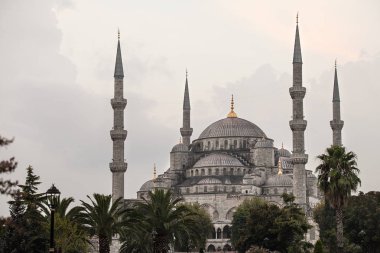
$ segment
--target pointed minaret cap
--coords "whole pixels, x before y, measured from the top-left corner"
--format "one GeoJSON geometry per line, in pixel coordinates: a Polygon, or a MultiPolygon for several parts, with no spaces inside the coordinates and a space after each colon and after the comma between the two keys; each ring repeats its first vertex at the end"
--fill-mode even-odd
{"type": "Polygon", "coordinates": [[[237,115],[234,111],[234,99],[232,94],[231,101],[231,110],[228,114],[227,117],[230,118],[237,118],[237,115]]]}
{"type": "Polygon", "coordinates": [[[191,109],[190,104],[189,92],[188,83],[188,72],[186,68],[186,73],[185,90],[184,94],[183,109],[185,110],[189,110],[191,109]]]}
{"type": "Polygon", "coordinates": [[[302,57],[300,41],[299,35],[298,20],[298,14],[297,12],[296,23],[296,32],[294,48],[293,61],[293,63],[302,63],[302,57]]]}
{"type": "Polygon", "coordinates": [[[118,40],[117,51],[115,67],[114,77],[117,78],[122,78],[124,77],[123,68],[121,53],[120,44],[120,32],[118,29],[118,40]]]}
{"type": "Polygon", "coordinates": [[[333,99],[332,101],[335,102],[340,102],[339,87],[338,83],[337,70],[337,62],[335,59],[335,71],[334,82],[333,99]]]}

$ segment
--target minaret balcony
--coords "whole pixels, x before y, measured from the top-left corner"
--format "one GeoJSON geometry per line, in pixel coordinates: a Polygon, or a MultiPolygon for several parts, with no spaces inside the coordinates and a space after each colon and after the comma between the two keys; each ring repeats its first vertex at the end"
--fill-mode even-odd
{"type": "Polygon", "coordinates": [[[114,98],[112,99],[111,100],[111,104],[113,109],[125,109],[125,108],[127,104],[127,100],[123,98],[114,98]]]}
{"type": "Polygon", "coordinates": [[[292,131],[305,131],[307,125],[307,121],[306,120],[298,119],[292,119],[294,120],[290,120],[289,123],[290,127],[292,131]]]}
{"type": "Polygon", "coordinates": [[[306,164],[308,161],[308,156],[307,154],[303,154],[293,153],[291,156],[291,160],[293,164],[306,164]]]}
{"type": "Polygon", "coordinates": [[[110,131],[111,138],[113,141],[116,140],[125,140],[127,136],[127,130],[118,129],[114,129],[110,131]]]}
{"type": "Polygon", "coordinates": [[[180,128],[181,135],[184,136],[191,136],[193,131],[193,128],[180,128]]]}
{"type": "Polygon", "coordinates": [[[125,172],[127,170],[128,164],[124,162],[121,163],[117,162],[111,162],[113,163],[109,163],[109,165],[111,172],[125,172]]]}
{"type": "Polygon", "coordinates": [[[306,92],[306,88],[301,86],[294,86],[289,88],[289,92],[291,96],[292,99],[303,99],[305,96],[306,92]]]}
{"type": "Polygon", "coordinates": [[[333,131],[334,130],[342,130],[344,123],[344,121],[340,120],[332,120],[331,122],[330,120],[330,125],[333,131]]]}

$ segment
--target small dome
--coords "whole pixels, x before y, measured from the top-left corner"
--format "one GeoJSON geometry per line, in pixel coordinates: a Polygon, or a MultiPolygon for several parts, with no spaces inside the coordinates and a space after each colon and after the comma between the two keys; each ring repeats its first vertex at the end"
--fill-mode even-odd
{"type": "Polygon", "coordinates": [[[278,149],[278,153],[279,157],[290,157],[291,155],[290,150],[289,152],[286,148],[285,150],[283,147],[280,149],[278,149]]]}
{"type": "Polygon", "coordinates": [[[243,167],[243,164],[236,158],[226,154],[212,154],[210,155],[205,157],[196,162],[193,168],[211,167],[226,166],[234,166],[243,167]]]}
{"type": "Polygon", "coordinates": [[[198,183],[199,184],[222,184],[222,182],[218,179],[210,177],[206,177],[208,178],[201,179],[198,183]]]}
{"type": "Polygon", "coordinates": [[[188,147],[184,144],[182,143],[178,143],[180,144],[176,144],[172,149],[171,152],[186,152],[188,151],[188,147]]]}
{"type": "Polygon", "coordinates": [[[258,126],[251,122],[237,117],[227,117],[229,118],[222,119],[215,122],[210,125],[203,131],[199,137],[199,139],[211,138],[218,137],[253,137],[257,138],[266,137],[265,133],[261,130],[258,126]]]}
{"type": "Polygon", "coordinates": [[[292,186],[293,184],[292,178],[286,175],[275,175],[270,177],[269,177],[267,181],[266,182],[265,186],[292,186]]]}
{"type": "Polygon", "coordinates": [[[255,147],[256,148],[269,148],[273,147],[273,141],[270,139],[262,138],[256,142],[255,147]]]}
{"type": "Polygon", "coordinates": [[[154,184],[153,180],[150,180],[146,182],[141,186],[140,191],[150,191],[153,187],[154,189],[154,184]]]}

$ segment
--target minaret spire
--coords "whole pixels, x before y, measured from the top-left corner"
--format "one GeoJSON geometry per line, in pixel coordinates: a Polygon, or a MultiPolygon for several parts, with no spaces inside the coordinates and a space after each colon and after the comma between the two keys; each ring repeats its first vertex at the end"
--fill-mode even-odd
{"type": "Polygon", "coordinates": [[[237,118],[237,115],[234,111],[234,98],[232,93],[231,98],[231,102],[230,111],[227,116],[229,118],[237,118]]]}
{"type": "Polygon", "coordinates": [[[293,193],[295,197],[295,202],[306,208],[306,178],[305,165],[308,160],[308,156],[305,152],[304,133],[308,122],[304,119],[303,102],[306,92],[306,88],[302,84],[302,58],[298,22],[298,13],[297,18],[293,60],[293,86],[289,88],[290,95],[293,101],[293,116],[289,123],[293,134],[293,151],[292,155],[293,171],[293,193]]]}
{"type": "Polygon", "coordinates": [[[124,128],[124,110],[128,101],[123,97],[123,79],[124,77],[123,68],[120,45],[120,33],[118,30],[118,39],[116,59],[114,77],[114,98],[110,100],[114,113],[114,123],[113,128],[110,132],[111,138],[113,142],[113,157],[112,161],[109,165],[110,169],[112,173],[112,197],[113,201],[119,198],[124,198],[124,174],[127,169],[127,164],[124,158],[124,143],[128,132],[124,128]]]}
{"type": "Polygon", "coordinates": [[[186,76],[185,87],[183,105],[183,125],[180,129],[183,144],[188,145],[186,146],[190,145],[190,138],[192,134],[193,130],[190,126],[190,111],[191,111],[189,94],[188,81],[188,72],[186,68],[186,76]]]}
{"type": "Polygon", "coordinates": [[[333,105],[333,119],[334,120],[330,121],[330,125],[333,131],[333,145],[336,145],[341,146],[342,144],[342,140],[341,131],[345,122],[341,120],[340,105],[340,100],[339,89],[337,73],[337,64],[335,60],[335,70],[334,78],[333,99],[332,101],[333,105]]]}

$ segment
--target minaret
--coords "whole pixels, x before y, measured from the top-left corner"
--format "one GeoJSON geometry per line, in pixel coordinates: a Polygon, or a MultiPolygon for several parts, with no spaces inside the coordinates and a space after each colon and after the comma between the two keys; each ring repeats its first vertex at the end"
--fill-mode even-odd
{"type": "Polygon", "coordinates": [[[335,62],[335,74],[334,78],[333,99],[332,101],[333,105],[333,119],[334,120],[330,121],[330,125],[333,131],[333,145],[343,146],[342,145],[342,140],[341,131],[345,122],[341,120],[340,109],[340,99],[338,81],[336,60],[335,62]]]}
{"type": "Polygon", "coordinates": [[[298,13],[297,16],[297,21],[293,60],[293,86],[289,88],[290,95],[293,101],[293,113],[292,120],[290,120],[289,124],[293,134],[293,152],[292,156],[293,170],[293,194],[295,197],[295,202],[305,208],[306,206],[306,178],[305,165],[308,160],[308,156],[305,152],[304,133],[308,122],[304,120],[303,107],[303,102],[306,92],[306,88],[302,86],[302,58],[298,25],[298,13]]]}
{"type": "Polygon", "coordinates": [[[188,83],[188,73],[186,69],[186,78],[184,95],[183,108],[183,125],[181,129],[180,127],[180,130],[182,137],[183,144],[188,145],[186,146],[190,145],[190,138],[192,134],[193,130],[190,126],[190,111],[191,111],[189,94],[188,83]]]}
{"type": "Polygon", "coordinates": [[[118,32],[118,40],[116,60],[114,76],[114,98],[110,100],[114,113],[114,124],[113,128],[110,132],[111,138],[113,142],[113,157],[112,161],[109,165],[112,173],[112,197],[113,201],[119,198],[124,198],[124,174],[127,169],[127,164],[124,158],[124,143],[128,132],[124,128],[124,110],[128,101],[123,97],[123,79],[124,77],[123,68],[120,45],[120,32],[118,32]]]}

